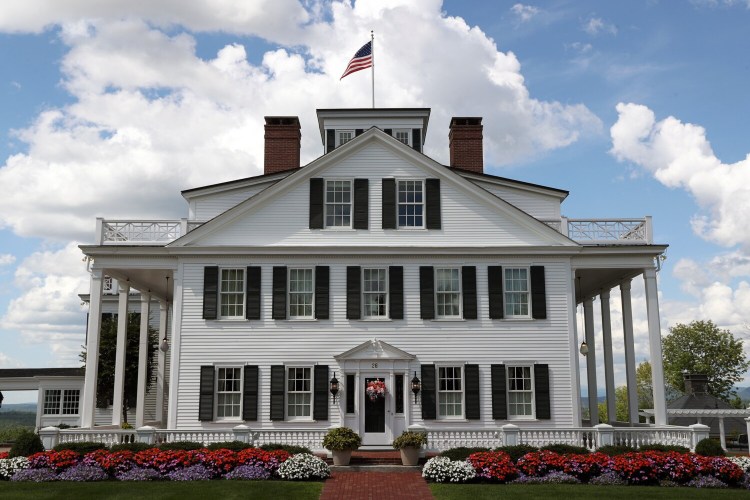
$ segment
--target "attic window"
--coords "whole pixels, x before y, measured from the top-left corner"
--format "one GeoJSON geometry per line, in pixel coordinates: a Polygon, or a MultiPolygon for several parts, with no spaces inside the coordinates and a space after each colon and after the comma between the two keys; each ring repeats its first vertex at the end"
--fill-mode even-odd
{"type": "Polygon", "coordinates": [[[336,148],[352,140],[355,136],[355,130],[336,130],[336,148]]]}
{"type": "Polygon", "coordinates": [[[408,146],[410,146],[411,131],[408,129],[393,129],[393,137],[408,146]]]}

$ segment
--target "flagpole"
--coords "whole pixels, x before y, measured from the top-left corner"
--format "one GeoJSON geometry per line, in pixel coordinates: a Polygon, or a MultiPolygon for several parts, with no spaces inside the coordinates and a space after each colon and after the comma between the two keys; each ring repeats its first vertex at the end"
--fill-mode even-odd
{"type": "Polygon", "coordinates": [[[371,30],[371,47],[372,67],[371,65],[372,71],[372,108],[375,108],[375,80],[374,71],[375,67],[374,40],[374,32],[375,31],[371,30]]]}

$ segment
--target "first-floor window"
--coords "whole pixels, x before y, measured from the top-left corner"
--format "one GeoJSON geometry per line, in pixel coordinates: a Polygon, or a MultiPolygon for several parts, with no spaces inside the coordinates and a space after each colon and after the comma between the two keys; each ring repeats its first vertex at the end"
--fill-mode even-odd
{"type": "Polygon", "coordinates": [[[313,318],[313,296],[314,292],[313,283],[313,269],[309,268],[289,268],[289,318],[313,318]]]}
{"type": "Polygon", "coordinates": [[[533,403],[534,399],[532,371],[530,366],[507,366],[508,412],[509,418],[532,418],[534,414],[533,403]]]}
{"type": "Polygon", "coordinates": [[[312,386],[311,373],[311,368],[303,367],[289,367],[287,373],[287,416],[289,419],[302,418],[309,418],[311,414],[312,386]]]}
{"type": "Polygon", "coordinates": [[[461,318],[461,297],[460,270],[457,268],[436,268],[435,284],[436,300],[435,299],[436,311],[437,318],[461,318]]]}
{"type": "Polygon", "coordinates": [[[51,390],[45,390],[44,395],[43,410],[43,414],[48,415],[77,415],[79,410],[80,390],[69,390],[53,389],[51,390]]]}
{"type": "Polygon", "coordinates": [[[387,318],[387,302],[388,298],[387,285],[387,273],[385,268],[363,268],[363,286],[362,290],[363,296],[363,316],[366,318],[387,318]]]}
{"type": "Polygon", "coordinates": [[[459,418],[463,416],[463,386],[462,373],[463,371],[461,366],[446,366],[438,368],[438,402],[439,416],[447,418],[459,418]]]}
{"type": "Polygon", "coordinates": [[[529,272],[528,268],[506,268],[504,271],[505,309],[507,317],[529,317],[530,312],[529,309],[529,272]]]}
{"type": "Polygon", "coordinates": [[[217,385],[217,419],[231,419],[240,417],[242,391],[242,370],[238,367],[218,368],[217,385]]]}
{"type": "Polygon", "coordinates": [[[220,309],[222,318],[244,318],[245,291],[244,278],[244,269],[239,268],[237,269],[221,269],[220,284],[220,309]]]}

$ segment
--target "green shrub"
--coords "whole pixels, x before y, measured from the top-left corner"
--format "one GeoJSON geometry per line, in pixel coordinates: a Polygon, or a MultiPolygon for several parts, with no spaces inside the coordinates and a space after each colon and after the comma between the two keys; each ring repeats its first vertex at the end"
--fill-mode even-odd
{"type": "Polygon", "coordinates": [[[538,448],[531,445],[522,444],[518,445],[512,445],[499,447],[495,448],[495,451],[499,451],[507,453],[514,462],[516,462],[520,458],[529,453],[538,451],[538,448]]]}
{"type": "Polygon", "coordinates": [[[426,434],[422,432],[408,431],[404,431],[399,437],[395,438],[392,445],[394,449],[401,449],[411,447],[416,448],[420,448],[427,443],[426,434]]]}
{"type": "Polygon", "coordinates": [[[55,427],[57,427],[62,430],[63,429],[68,429],[72,427],[68,424],[64,423],[60,423],[55,427]]]}
{"type": "Polygon", "coordinates": [[[189,451],[194,450],[206,448],[202,443],[190,441],[177,441],[179,442],[165,443],[161,444],[158,448],[162,450],[182,450],[189,451]]]}
{"type": "Polygon", "coordinates": [[[649,444],[639,447],[638,451],[650,451],[667,452],[688,453],[689,449],[685,447],[676,445],[649,444]]]}
{"type": "Polygon", "coordinates": [[[447,457],[451,460],[456,461],[464,461],[467,457],[473,453],[490,451],[489,448],[479,447],[457,447],[446,450],[440,454],[442,456],[447,457]]]}
{"type": "Polygon", "coordinates": [[[292,455],[303,453],[313,455],[312,451],[308,448],[303,446],[280,444],[281,443],[269,443],[261,446],[260,449],[267,451],[272,451],[281,450],[286,451],[292,455]]]}
{"type": "Polygon", "coordinates": [[[323,447],[329,450],[334,451],[356,450],[361,445],[361,437],[351,429],[347,427],[332,428],[327,432],[323,440],[323,447]]]}
{"type": "Polygon", "coordinates": [[[546,450],[554,452],[560,454],[588,454],[589,450],[584,447],[560,443],[554,443],[539,448],[542,450],[546,450]]]}
{"type": "Polygon", "coordinates": [[[25,430],[17,435],[15,442],[9,452],[9,457],[11,458],[19,456],[28,456],[45,450],[40,438],[37,434],[31,431],[25,430]]]}
{"type": "Polygon", "coordinates": [[[130,451],[135,453],[156,447],[157,446],[144,443],[134,442],[136,443],[124,443],[116,444],[111,446],[111,452],[124,451],[130,451]]]}
{"type": "Polygon", "coordinates": [[[0,443],[15,442],[19,436],[25,432],[33,431],[33,427],[26,427],[18,425],[14,425],[8,427],[0,428],[0,443]]]}
{"type": "Polygon", "coordinates": [[[212,450],[227,449],[235,452],[254,447],[251,444],[240,441],[234,440],[236,441],[229,441],[213,443],[208,446],[208,450],[212,450]]]}
{"type": "Polygon", "coordinates": [[[624,445],[607,445],[599,448],[595,451],[603,453],[607,455],[612,456],[620,455],[626,453],[635,452],[636,448],[630,446],[624,445]]]}
{"type": "Polygon", "coordinates": [[[102,449],[108,449],[108,446],[103,443],[95,442],[70,442],[68,443],[61,443],[57,445],[53,448],[55,451],[70,450],[84,455],[91,452],[102,449]]]}
{"type": "Polygon", "coordinates": [[[704,456],[724,456],[726,454],[719,441],[708,438],[705,438],[697,443],[695,451],[696,454],[704,456]]]}

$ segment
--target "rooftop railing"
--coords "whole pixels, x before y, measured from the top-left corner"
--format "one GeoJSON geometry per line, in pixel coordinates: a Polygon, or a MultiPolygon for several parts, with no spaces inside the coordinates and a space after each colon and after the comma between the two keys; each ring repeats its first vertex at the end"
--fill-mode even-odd
{"type": "Polygon", "coordinates": [[[204,222],[191,221],[187,219],[173,220],[105,220],[97,217],[97,228],[96,232],[97,238],[96,244],[103,245],[166,245],[200,226],[204,222]]]}

